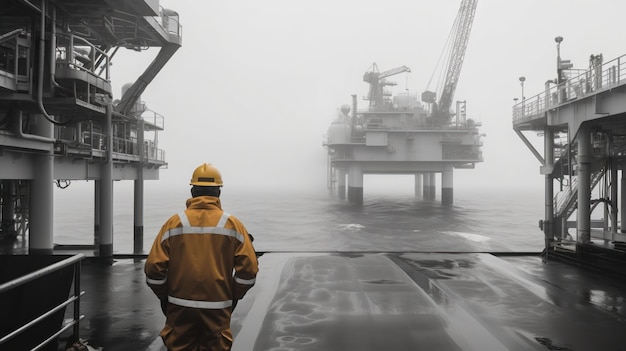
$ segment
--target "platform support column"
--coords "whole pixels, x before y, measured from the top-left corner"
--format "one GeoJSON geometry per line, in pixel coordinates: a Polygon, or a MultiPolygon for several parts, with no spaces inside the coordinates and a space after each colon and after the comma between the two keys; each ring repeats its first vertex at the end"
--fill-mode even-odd
{"type": "Polygon", "coordinates": [[[362,168],[358,165],[352,165],[349,170],[348,189],[348,201],[353,204],[362,205],[363,201],[363,173],[362,168]]]}
{"type": "Polygon", "coordinates": [[[554,235],[553,231],[554,225],[554,186],[551,171],[554,164],[554,136],[553,131],[548,128],[546,128],[544,132],[544,148],[545,170],[545,186],[544,203],[545,207],[543,227],[545,242],[546,253],[549,248],[554,240],[554,235]]]}
{"type": "Polygon", "coordinates": [[[423,196],[422,193],[423,188],[422,179],[422,174],[420,173],[416,173],[414,177],[415,177],[414,189],[415,195],[418,198],[423,196]]]}
{"type": "Polygon", "coordinates": [[[442,180],[441,197],[443,205],[453,205],[453,165],[445,165],[442,174],[442,180]]]}
{"type": "Polygon", "coordinates": [[[435,200],[436,196],[436,173],[433,172],[428,174],[429,178],[430,178],[429,183],[429,200],[435,200]]]}
{"type": "MultiPolygon", "coordinates": [[[[610,209],[611,225],[611,233],[617,233],[618,223],[617,219],[618,213],[617,201],[618,199],[618,164],[616,158],[611,158],[611,164],[610,162],[611,170],[611,181],[610,198],[611,204],[610,209]]],[[[612,234],[612,239],[614,236],[612,234]]]]}
{"type": "MultiPolygon", "coordinates": [[[[54,156],[52,148],[44,154],[36,156],[37,161],[34,166],[34,173],[29,194],[29,254],[53,254],[53,211],[54,207],[53,198],[53,174],[54,156]]],[[[46,120],[41,114],[32,120],[31,129],[34,134],[49,138],[53,138],[54,134],[53,124],[46,120]]]]}
{"type": "MultiPolygon", "coordinates": [[[[144,181],[142,178],[134,180],[134,251],[132,251],[136,254],[143,253],[144,235],[144,181]]],[[[138,173],[142,173],[139,176],[143,177],[143,172],[138,171],[138,173]]]]}
{"type": "Polygon", "coordinates": [[[591,230],[590,221],[590,202],[591,192],[590,188],[591,164],[591,142],[590,131],[584,126],[580,127],[578,139],[578,195],[577,218],[577,240],[581,243],[589,243],[591,230]]]}
{"type": "Polygon", "coordinates": [[[101,201],[101,184],[102,184],[101,180],[95,180],[94,183],[94,243],[94,247],[97,251],[99,248],[100,233],[101,223],[101,205],[100,207],[101,201]]]}
{"type": "Polygon", "coordinates": [[[112,258],[113,248],[113,161],[112,146],[113,148],[112,135],[112,106],[108,103],[106,111],[106,121],[104,133],[106,136],[107,154],[107,158],[106,162],[102,164],[101,184],[100,185],[100,218],[101,222],[99,240],[99,257],[104,258],[112,258]]]}
{"type": "Polygon", "coordinates": [[[133,253],[138,254],[143,252],[144,236],[144,166],[145,162],[144,155],[144,120],[139,118],[137,126],[137,137],[138,153],[140,161],[137,166],[137,174],[134,183],[134,241],[133,253]]]}
{"type": "Polygon", "coordinates": [[[620,219],[621,223],[620,230],[621,233],[626,233],[626,168],[622,168],[621,172],[620,187],[620,193],[621,197],[620,206],[620,214],[621,212],[620,219]]]}
{"type": "Polygon", "coordinates": [[[342,169],[336,169],[337,179],[337,195],[339,199],[345,199],[346,195],[346,171],[342,169]]]}
{"type": "Polygon", "coordinates": [[[427,172],[420,175],[422,175],[423,183],[423,199],[425,200],[429,200],[430,198],[430,178],[427,172]]]}

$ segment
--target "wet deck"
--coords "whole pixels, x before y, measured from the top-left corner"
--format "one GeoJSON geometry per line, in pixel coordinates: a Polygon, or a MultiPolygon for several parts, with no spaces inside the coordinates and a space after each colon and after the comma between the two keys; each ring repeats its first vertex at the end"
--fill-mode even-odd
{"type": "MultiPolygon", "coordinates": [[[[233,350],[395,350],[626,350],[626,338],[623,333],[626,317],[626,282],[558,262],[543,262],[539,256],[514,256],[498,257],[488,254],[395,253],[391,254],[271,253],[259,257],[261,270],[256,285],[238,305],[233,316],[232,327],[236,338],[233,350]]],[[[119,259],[112,265],[103,265],[89,259],[84,262],[82,270],[82,288],[86,291],[81,304],[81,313],[87,315],[81,324],[81,337],[87,339],[89,344],[104,351],[125,350],[164,350],[157,335],[164,321],[156,298],[144,283],[143,260],[119,259]]]]}

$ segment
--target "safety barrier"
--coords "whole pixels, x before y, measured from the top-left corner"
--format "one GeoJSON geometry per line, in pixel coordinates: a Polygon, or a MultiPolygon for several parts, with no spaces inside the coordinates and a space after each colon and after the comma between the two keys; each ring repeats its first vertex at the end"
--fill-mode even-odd
{"type": "Polygon", "coordinates": [[[84,316],[80,314],[79,301],[84,292],[80,292],[80,279],[81,261],[85,258],[82,253],[63,259],[64,256],[43,255],[1,256],[1,263],[5,269],[0,277],[4,280],[9,276],[44,265],[44,267],[8,281],[0,285],[0,306],[3,312],[3,316],[0,322],[0,349],[40,350],[47,346],[46,350],[57,350],[56,346],[51,343],[72,326],[74,336],[78,339],[79,331],[79,322],[84,316]],[[63,321],[65,307],[73,303],[73,320],[63,321]],[[68,297],[73,282],[73,293],[68,297]]]}
{"type": "Polygon", "coordinates": [[[626,58],[626,54],[605,63],[600,66],[593,67],[588,70],[579,70],[581,73],[546,89],[545,91],[527,99],[524,99],[513,106],[513,125],[530,121],[541,116],[546,111],[561,105],[566,104],[574,100],[593,95],[605,90],[611,89],[621,85],[626,84],[626,66],[623,62],[626,58]]]}

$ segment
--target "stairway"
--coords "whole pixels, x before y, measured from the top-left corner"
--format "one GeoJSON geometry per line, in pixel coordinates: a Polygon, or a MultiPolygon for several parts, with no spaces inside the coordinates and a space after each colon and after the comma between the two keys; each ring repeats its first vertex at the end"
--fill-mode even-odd
{"type": "MultiPolygon", "coordinates": [[[[578,194],[577,177],[573,177],[572,182],[565,192],[555,196],[554,200],[555,218],[564,218],[566,219],[570,217],[577,207],[577,198],[578,194]]],[[[590,186],[592,191],[606,173],[606,157],[595,161],[595,163],[602,163],[604,166],[596,168],[598,169],[591,173],[591,179],[590,186]]]]}

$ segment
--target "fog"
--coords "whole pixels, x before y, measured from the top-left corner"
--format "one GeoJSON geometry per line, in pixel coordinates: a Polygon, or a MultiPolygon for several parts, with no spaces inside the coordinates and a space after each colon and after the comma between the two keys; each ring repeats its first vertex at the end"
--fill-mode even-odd
{"type": "MultiPolygon", "coordinates": [[[[221,1],[161,0],[161,6],[178,11],[183,29],[183,45],[141,96],[149,108],[165,116],[165,131],[159,134],[159,147],[165,150],[168,167],[160,172],[159,186],[187,184],[193,169],[202,162],[211,162],[221,170],[227,187],[263,187],[324,189],[326,180],[326,151],[322,146],[327,129],[341,104],[351,104],[351,94],[357,94],[359,106],[365,108],[367,85],[361,78],[374,61],[381,71],[405,65],[413,72],[392,77],[398,83],[396,90],[419,94],[426,89],[448,36],[460,4],[459,0],[431,1],[320,1],[310,2],[282,0],[254,1],[221,1]]],[[[521,97],[520,75],[525,77],[525,96],[529,98],[543,91],[545,80],[556,78],[556,36],[562,36],[561,57],[572,61],[575,68],[588,68],[589,55],[603,53],[605,63],[626,53],[626,32],[622,27],[626,3],[608,0],[585,1],[579,0],[479,0],[466,54],[454,100],[467,100],[468,117],[482,122],[481,132],[485,133],[483,152],[484,161],[471,170],[456,170],[454,178],[455,187],[543,187],[543,178],[539,173],[540,164],[511,128],[513,98],[521,97]]],[[[115,98],[119,98],[122,84],[136,80],[157,51],[144,52],[122,51],[114,57],[112,70],[115,98]]],[[[389,183],[386,178],[365,176],[365,187],[389,183]]],[[[411,178],[406,176],[393,183],[411,188],[411,178]]],[[[530,134],[529,138],[537,141],[541,151],[541,139],[530,134]]],[[[436,76],[429,89],[436,88],[436,76]]]]}

